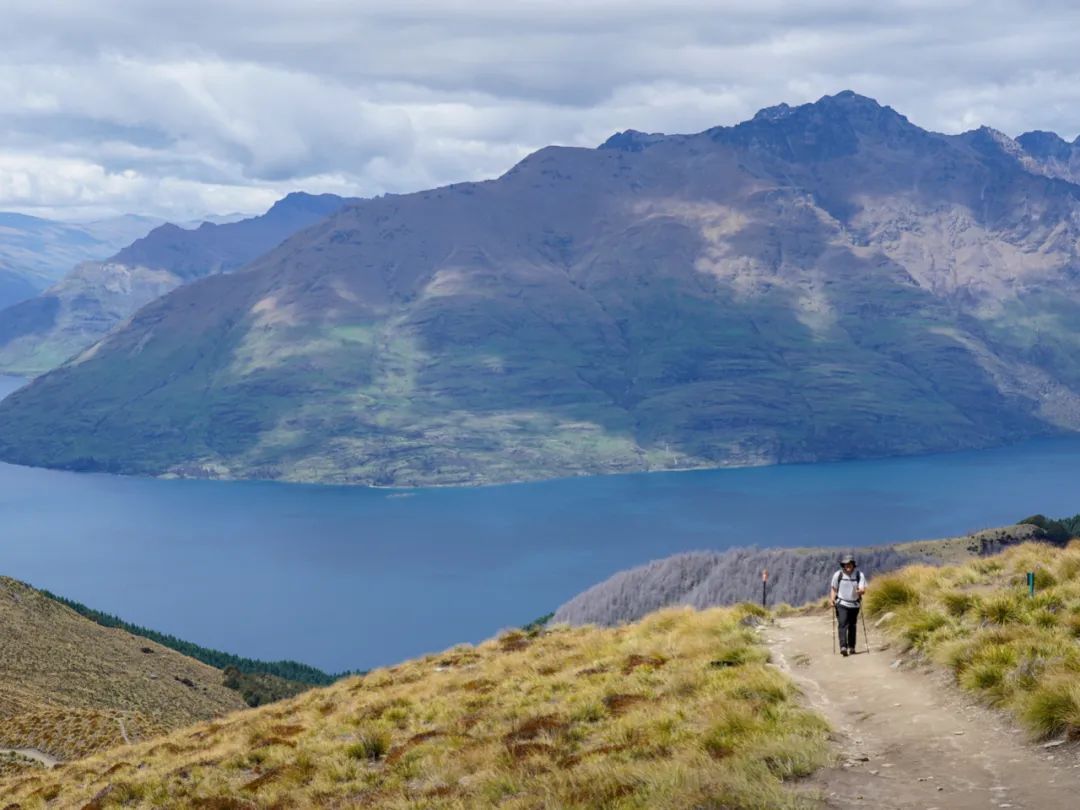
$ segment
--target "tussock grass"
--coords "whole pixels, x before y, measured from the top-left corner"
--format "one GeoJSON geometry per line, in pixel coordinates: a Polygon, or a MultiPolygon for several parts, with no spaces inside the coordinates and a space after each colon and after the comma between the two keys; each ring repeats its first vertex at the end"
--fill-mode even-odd
{"type": "Polygon", "coordinates": [[[909,647],[917,649],[951,669],[961,687],[1014,714],[1036,738],[1062,734],[1080,739],[1080,539],[1063,548],[1035,543],[1014,547],[994,557],[938,569],[917,566],[877,579],[866,596],[869,615],[894,614],[887,626],[909,647]],[[1036,596],[1029,596],[1026,572],[1035,571],[1036,596]]]}
{"type": "Polygon", "coordinates": [[[384,808],[789,808],[807,805],[811,799],[788,784],[829,761],[828,730],[823,720],[800,706],[794,685],[768,662],[753,625],[763,621],[761,609],[742,606],[698,612],[690,608],[665,610],[620,628],[556,626],[543,633],[512,632],[475,647],[464,646],[350,679],[275,704],[237,713],[151,741],[68,764],[61,770],[0,782],[0,795],[24,809],[85,806],[98,796],[95,807],[303,808],[373,806],[384,808]]]}
{"type": "Polygon", "coordinates": [[[875,581],[873,589],[866,594],[867,609],[871,612],[882,613],[901,607],[918,603],[919,595],[913,588],[897,575],[893,575],[879,578],[875,581]]]}
{"type": "MultiPolygon", "coordinates": [[[[223,686],[221,672],[155,643],[120,630],[102,627],[27,585],[5,577],[0,579],[0,748],[34,748],[61,759],[77,758],[124,743],[124,739],[141,740],[242,707],[239,695],[223,686]]],[[[9,772],[18,763],[6,763],[9,772]]]]}

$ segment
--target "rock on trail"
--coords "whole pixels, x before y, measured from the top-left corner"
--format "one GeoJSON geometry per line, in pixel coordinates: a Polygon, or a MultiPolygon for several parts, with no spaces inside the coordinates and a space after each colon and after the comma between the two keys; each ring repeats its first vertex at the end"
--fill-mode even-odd
{"type": "Polygon", "coordinates": [[[832,619],[824,610],[821,615],[786,618],[764,630],[775,663],[789,673],[805,692],[808,702],[826,717],[834,729],[840,758],[836,766],[820,771],[812,780],[830,808],[871,808],[895,810],[984,810],[988,808],[1066,808],[1080,806],[1080,753],[1070,744],[1049,747],[1032,744],[1002,716],[974,704],[938,672],[900,667],[882,632],[870,626],[870,654],[866,653],[862,623],[859,628],[859,654],[845,658],[832,652],[832,619]]]}

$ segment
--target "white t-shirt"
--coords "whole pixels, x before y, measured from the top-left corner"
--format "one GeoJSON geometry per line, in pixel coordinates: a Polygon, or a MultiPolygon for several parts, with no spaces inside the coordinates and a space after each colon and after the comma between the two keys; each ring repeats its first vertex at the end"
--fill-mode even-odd
{"type": "Polygon", "coordinates": [[[866,587],[866,580],[862,572],[856,569],[849,575],[842,569],[833,574],[831,585],[837,592],[839,604],[844,607],[855,608],[860,606],[861,598],[857,589],[866,587]]]}

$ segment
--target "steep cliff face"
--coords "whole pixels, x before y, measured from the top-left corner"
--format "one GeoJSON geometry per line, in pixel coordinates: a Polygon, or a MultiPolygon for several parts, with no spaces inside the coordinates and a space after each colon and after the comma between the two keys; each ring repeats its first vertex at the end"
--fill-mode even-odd
{"type": "Polygon", "coordinates": [[[546,147],[497,180],[364,201],[301,233],[234,274],[205,279],[156,300],[86,353],[2,403],[0,453],[7,460],[87,469],[388,484],[476,483],[589,473],[876,456],[981,446],[1080,427],[1080,187],[1036,170],[1022,146],[988,129],[952,137],[923,131],[892,110],[851,92],[805,106],[769,108],[743,124],[688,136],[620,132],[597,150],[546,147]]]}

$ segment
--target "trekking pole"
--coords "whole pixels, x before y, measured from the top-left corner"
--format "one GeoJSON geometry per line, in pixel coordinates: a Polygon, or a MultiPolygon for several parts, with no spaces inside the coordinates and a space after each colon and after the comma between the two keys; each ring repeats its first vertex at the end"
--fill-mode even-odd
{"type": "Polygon", "coordinates": [[[836,625],[837,619],[837,614],[835,602],[829,605],[832,616],[832,647],[833,655],[837,654],[836,653],[837,629],[836,625]]]}
{"type": "Polygon", "coordinates": [[[860,617],[861,615],[864,631],[864,642],[866,646],[866,650],[868,655],[870,652],[870,647],[868,637],[868,635],[864,613],[860,609],[860,617]]]}

